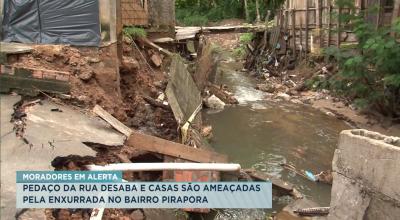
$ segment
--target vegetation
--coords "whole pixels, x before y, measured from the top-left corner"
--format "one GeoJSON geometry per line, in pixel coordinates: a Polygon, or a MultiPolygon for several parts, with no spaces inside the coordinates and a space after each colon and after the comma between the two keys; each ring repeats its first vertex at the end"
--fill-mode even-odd
{"type": "Polygon", "coordinates": [[[125,27],[123,30],[123,34],[128,37],[132,39],[140,38],[142,37],[146,37],[147,34],[145,30],[142,28],[131,26],[129,27],[125,27]]]}
{"type": "MultiPolygon", "coordinates": [[[[356,49],[331,47],[326,50],[327,55],[334,57],[339,64],[339,71],[327,81],[317,82],[318,86],[328,88],[340,95],[350,98],[359,108],[366,108],[396,119],[400,119],[400,44],[397,37],[400,36],[400,19],[396,20],[391,26],[377,29],[374,25],[365,20],[363,11],[357,14],[354,12],[342,17],[343,24],[351,24],[353,30],[357,37],[359,42],[356,46],[356,49]]],[[[353,4],[346,0],[338,1],[339,6],[354,8],[353,4]]],[[[312,84],[316,85],[314,80],[312,84]]]]}
{"type": "Polygon", "coordinates": [[[253,22],[259,17],[260,19],[264,18],[268,10],[272,10],[280,7],[284,0],[176,0],[176,19],[181,25],[194,26],[206,25],[209,21],[214,22],[226,19],[238,18],[239,19],[245,19],[249,22],[253,22]]]}
{"type": "Polygon", "coordinates": [[[245,33],[240,36],[239,41],[240,45],[236,48],[234,49],[233,54],[238,57],[241,58],[243,58],[246,54],[247,53],[246,49],[246,45],[251,42],[254,37],[255,36],[251,33],[245,33]]]}

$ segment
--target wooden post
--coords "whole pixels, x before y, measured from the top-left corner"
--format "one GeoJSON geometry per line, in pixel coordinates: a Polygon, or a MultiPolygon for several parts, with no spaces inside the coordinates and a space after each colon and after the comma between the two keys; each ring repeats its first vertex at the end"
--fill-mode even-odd
{"type": "Polygon", "coordinates": [[[291,13],[292,27],[292,45],[293,43],[292,48],[293,56],[296,57],[296,31],[295,12],[297,12],[293,9],[291,9],[291,13]]]}
{"type": "Polygon", "coordinates": [[[286,1],[285,16],[285,35],[288,31],[289,21],[289,0],[286,1]]]}
{"type": "Polygon", "coordinates": [[[316,3],[316,24],[318,31],[319,39],[319,43],[320,47],[323,47],[322,32],[322,9],[321,4],[322,4],[321,0],[317,0],[316,3]]]}
{"type": "Polygon", "coordinates": [[[329,48],[331,41],[331,29],[332,23],[331,25],[332,21],[332,8],[331,1],[329,1],[328,10],[328,31],[327,29],[328,33],[328,40],[327,45],[329,48]]]}
{"type": "Polygon", "coordinates": [[[341,24],[340,20],[342,9],[339,5],[338,10],[337,26],[337,47],[340,48],[341,34],[341,24]]]}
{"type": "Polygon", "coordinates": [[[382,11],[385,11],[383,10],[382,9],[382,0],[378,0],[378,11],[376,19],[376,29],[378,29],[380,25],[381,21],[381,19],[382,11]]]}
{"type": "Polygon", "coordinates": [[[307,59],[307,55],[309,46],[309,2],[308,0],[304,1],[306,2],[306,9],[305,14],[306,12],[305,19],[305,46],[304,50],[305,56],[307,59]]]}
{"type": "Polygon", "coordinates": [[[303,58],[303,53],[305,53],[304,47],[303,44],[303,23],[301,19],[300,20],[299,26],[300,26],[299,32],[300,48],[299,55],[299,59],[302,60],[303,58]]]}
{"type": "Polygon", "coordinates": [[[122,35],[123,30],[122,13],[122,11],[121,0],[115,0],[116,8],[116,25],[117,43],[117,55],[120,62],[122,62],[122,50],[123,33],[122,35]]]}
{"type": "MultiPolygon", "coordinates": [[[[394,0],[394,5],[392,13],[392,22],[393,24],[400,15],[400,0],[394,0]]],[[[393,36],[396,34],[393,32],[390,34],[393,36]]]]}

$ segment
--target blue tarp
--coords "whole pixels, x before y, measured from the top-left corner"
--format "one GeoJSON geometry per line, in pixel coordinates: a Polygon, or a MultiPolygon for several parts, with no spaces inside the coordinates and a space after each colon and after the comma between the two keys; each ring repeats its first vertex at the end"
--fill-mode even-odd
{"type": "Polygon", "coordinates": [[[100,29],[99,6],[98,0],[4,0],[4,14],[2,26],[3,28],[3,40],[7,42],[35,43],[54,44],[67,44],[83,46],[99,46],[101,40],[100,29]]]}

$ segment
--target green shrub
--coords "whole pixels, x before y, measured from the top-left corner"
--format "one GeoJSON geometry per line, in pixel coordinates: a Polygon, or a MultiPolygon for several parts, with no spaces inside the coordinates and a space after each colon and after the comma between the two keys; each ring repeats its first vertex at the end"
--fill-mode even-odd
{"type": "Polygon", "coordinates": [[[353,30],[356,35],[359,42],[356,49],[346,48],[330,48],[326,50],[326,54],[330,56],[334,56],[339,64],[339,72],[330,79],[329,83],[332,90],[353,100],[355,104],[362,108],[368,108],[372,110],[377,111],[384,115],[395,118],[400,116],[400,43],[393,34],[400,34],[400,18],[389,27],[383,27],[376,31],[376,27],[368,23],[364,18],[364,12],[357,15],[348,15],[344,21],[353,25],[353,30]]]}
{"type": "Polygon", "coordinates": [[[142,28],[131,26],[129,27],[125,27],[123,30],[124,35],[131,38],[135,39],[136,38],[146,37],[147,35],[146,31],[142,28]]]}
{"type": "Polygon", "coordinates": [[[198,15],[190,15],[192,16],[188,16],[183,19],[183,23],[187,26],[205,26],[208,22],[208,18],[206,16],[198,15]]]}
{"type": "Polygon", "coordinates": [[[253,39],[254,37],[253,33],[246,33],[242,34],[239,38],[239,42],[242,44],[246,44],[250,43],[253,39]]]}

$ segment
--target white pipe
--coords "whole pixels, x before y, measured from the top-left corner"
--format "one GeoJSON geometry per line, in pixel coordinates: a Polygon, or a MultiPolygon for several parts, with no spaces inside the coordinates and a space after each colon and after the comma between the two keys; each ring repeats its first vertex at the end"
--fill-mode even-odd
{"type": "Polygon", "coordinates": [[[227,172],[240,171],[241,167],[240,164],[235,164],[213,163],[118,163],[114,164],[111,164],[103,166],[93,165],[87,165],[87,168],[92,171],[153,171],[174,170],[180,170],[203,171],[223,171],[227,172]]]}

